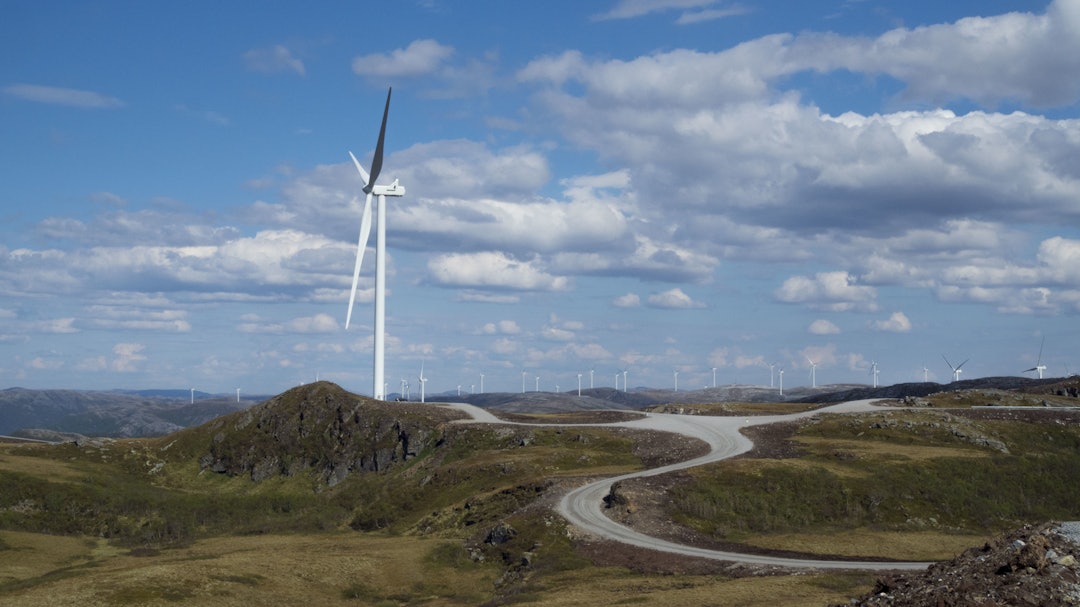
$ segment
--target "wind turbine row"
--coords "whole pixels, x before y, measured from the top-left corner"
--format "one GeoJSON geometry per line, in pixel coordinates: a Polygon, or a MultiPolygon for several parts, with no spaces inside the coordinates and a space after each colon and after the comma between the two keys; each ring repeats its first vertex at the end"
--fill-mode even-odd
{"type": "MultiPolygon", "coordinates": [[[[402,197],[406,189],[395,180],[388,186],[377,185],[377,179],[382,169],[385,135],[392,88],[388,92],[378,138],[369,174],[361,165],[350,150],[349,154],[364,183],[363,191],[366,195],[363,211],[353,278],[345,326],[347,331],[350,324],[363,257],[370,236],[372,213],[371,205],[373,195],[377,197],[376,263],[374,317],[373,396],[377,400],[385,400],[384,373],[385,307],[386,217],[385,196],[402,197]]],[[[420,389],[423,395],[423,379],[420,389]]]]}

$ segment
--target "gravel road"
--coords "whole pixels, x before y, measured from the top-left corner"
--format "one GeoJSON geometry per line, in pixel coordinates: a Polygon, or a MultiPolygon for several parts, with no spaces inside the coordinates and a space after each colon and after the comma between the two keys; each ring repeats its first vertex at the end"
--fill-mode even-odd
{"type": "MultiPolygon", "coordinates": [[[[704,440],[710,447],[710,452],[703,456],[682,462],[591,482],[568,492],[559,502],[558,512],[573,525],[596,536],[644,548],[687,556],[742,563],[797,568],[863,570],[923,570],[931,564],[927,562],[858,561],[826,560],[774,557],[708,549],[678,544],[643,534],[610,519],[603,512],[603,498],[608,494],[613,483],[625,479],[657,475],[723,460],[749,451],[754,444],[739,431],[745,427],[794,420],[827,412],[853,412],[882,409],[868,399],[843,403],[818,410],[787,415],[743,417],[705,416],[691,416],[653,413],[636,420],[609,424],[589,424],[593,426],[608,426],[671,432],[704,440]]],[[[480,408],[465,404],[454,403],[446,405],[467,412],[476,422],[505,424],[509,423],[480,408]]]]}

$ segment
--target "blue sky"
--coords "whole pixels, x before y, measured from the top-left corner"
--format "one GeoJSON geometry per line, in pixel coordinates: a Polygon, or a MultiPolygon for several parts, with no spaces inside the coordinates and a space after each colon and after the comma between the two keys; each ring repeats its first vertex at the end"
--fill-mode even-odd
{"type": "Polygon", "coordinates": [[[1080,371],[1080,0],[971,2],[627,0],[533,2],[413,2],[248,3],[8,2],[0,26],[0,386],[103,389],[193,386],[211,392],[273,393],[319,377],[371,394],[373,254],[367,254],[352,327],[343,329],[363,195],[348,150],[369,163],[388,86],[394,86],[382,180],[399,178],[408,196],[388,201],[387,381],[392,392],[424,366],[429,393],[457,390],[517,391],[525,369],[529,388],[573,390],[579,378],[607,387],[624,368],[632,385],[684,388],[731,383],[769,384],[771,365],[785,368],[785,386],[808,384],[811,358],[820,383],[870,382],[870,364],[877,361],[882,384],[952,378],[941,355],[965,364],[963,378],[1020,374],[1041,359],[1051,376],[1080,371]]]}

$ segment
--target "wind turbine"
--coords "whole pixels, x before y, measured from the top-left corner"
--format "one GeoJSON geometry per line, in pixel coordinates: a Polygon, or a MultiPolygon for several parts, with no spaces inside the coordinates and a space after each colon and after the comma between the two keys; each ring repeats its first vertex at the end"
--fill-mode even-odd
{"type": "Polygon", "coordinates": [[[716,374],[717,368],[713,366],[712,371],[712,387],[715,388],[716,386],[716,374]]]}
{"type": "Polygon", "coordinates": [[[966,359],[961,363],[954,367],[943,354],[942,356],[943,358],[952,371],[953,373],[953,382],[959,381],[959,378],[963,365],[971,359],[966,359]]]}
{"type": "Polygon", "coordinates": [[[1043,379],[1043,372],[1047,367],[1041,363],[1041,356],[1045,342],[1045,337],[1044,337],[1041,344],[1036,366],[1030,369],[1023,371],[1026,372],[1037,372],[1039,379],[1043,379]]]}
{"type": "Polygon", "coordinates": [[[580,398],[581,394],[581,380],[583,375],[582,373],[577,373],[578,384],[577,394],[580,398]]]}
{"type": "Polygon", "coordinates": [[[780,396],[783,396],[783,380],[784,368],[780,367],[778,372],[779,378],[779,392],[780,396]]]}
{"type": "Polygon", "coordinates": [[[873,387],[876,388],[878,387],[878,378],[879,372],[878,365],[875,361],[871,363],[871,368],[870,373],[873,377],[873,387]]]}
{"type": "Polygon", "coordinates": [[[770,388],[774,388],[774,370],[776,366],[775,362],[774,364],[769,364],[770,372],[770,388]]]}
{"type": "Polygon", "coordinates": [[[526,371],[522,369],[522,394],[524,394],[526,390],[525,385],[526,375],[526,371]]]}
{"type": "Polygon", "coordinates": [[[677,392],[678,390],[678,377],[679,373],[678,369],[674,369],[674,391],[677,392]]]}
{"type": "Polygon", "coordinates": [[[480,375],[480,394],[484,394],[484,375],[482,372],[480,375]]]}
{"type": "Polygon", "coordinates": [[[622,370],[623,380],[623,390],[624,392],[628,392],[628,388],[627,377],[628,371],[629,370],[626,369],[622,370]]]}
{"type": "Polygon", "coordinates": [[[928,381],[928,368],[924,365],[923,369],[924,375],[923,383],[927,383],[928,381]]]}
{"type": "Polygon", "coordinates": [[[425,403],[425,386],[428,379],[424,377],[424,361],[422,361],[422,365],[418,379],[420,383],[421,393],[421,403],[425,403]]]}
{"type": "Polygon", "coordinates": [[[590,369],[589,376],[590,374],[590,389],[594,389],[594,369],[590,369]]]}
{"type": "Polygon", "coordinates": [[[812,381],[812,387],[816,389],[816,365],[818,364],[807,356],[807,359],[811,366],[810,376],[812,381]]]}
{"type": "Polygon", "coordinates": [[[345,327],[349,328],[363,258],[371,230],[371,204],[373,195],[377,197],[376,259],[374,318],[373,394],[376,400],[384,400],[385,299],[386,223],[385,200],[386,196],[402,197],[406,189],[395,180],[388,186],[377,185],[377,179],[382,169],[385,134],[392,87],[388,92],[378,138],[369,174],[360,164],[350,150],[349,155],[364,182],[363,190],[366,195],[362,216],[354,273],[345,327]]]}
{"type": "Polygon", "coordinates": [[[615,390],[617,393],[618,389],[619,381],[618,382],[620,373],[616,372],[614,376],[615,380],[615,390]]]}
{"type": "Polygon", "coordinates": [[[240,403],[240,388],[236,388],[237,399],[236,400],[237,403],[240,403]]]}

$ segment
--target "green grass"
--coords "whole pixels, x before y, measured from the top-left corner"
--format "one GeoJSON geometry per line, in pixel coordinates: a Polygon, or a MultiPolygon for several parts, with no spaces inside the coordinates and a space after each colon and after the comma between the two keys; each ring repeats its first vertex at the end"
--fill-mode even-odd
{"type": "Polygon", "coordinates": [[[721,463],[694,470],[694,481],[672,490],[673,515],[682,523],[717,537],[735,539],[753,534],[827,531],[840,528],[915,530],[931,526],[959,532],[993,532],[1028,522],[1075,518],[1078,513],[1078,488],[1080,484],[1080,429],[1072,426],[1008,422],[976,422],[955,418],[944,418],[937,413],[889,415],[887,424],[881,414],[859,418],[827,416],[821,423],[806,427],[800,434],[815,439],[808,455],[797,463],[765,460],[721,463]],[[905,452],[950,446],[957,457],[911,458],[905,452]],[[986,436],[1006,443],[1008,454],[972,444],[971,436],[986,436]],[[838,459],[828,447],[829,440],[842,441],[849,456],[838,459]],[[901,445],[893,451],[870,445],[901,445]]]}

